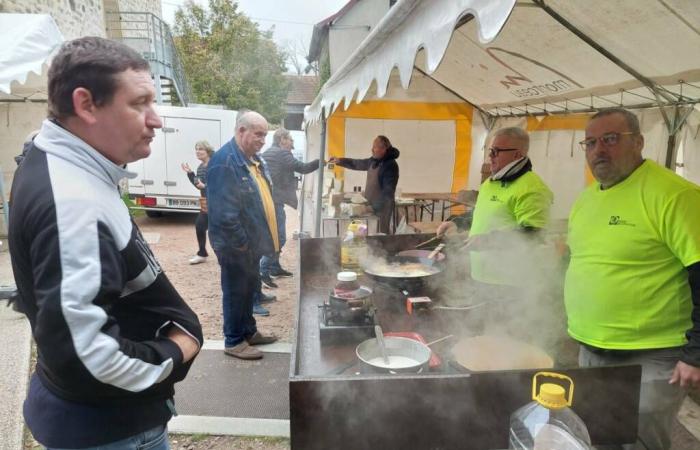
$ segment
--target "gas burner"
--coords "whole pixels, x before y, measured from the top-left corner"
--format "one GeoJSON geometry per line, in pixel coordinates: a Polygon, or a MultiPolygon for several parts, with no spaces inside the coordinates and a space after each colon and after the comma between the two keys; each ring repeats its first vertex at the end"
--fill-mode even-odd
{"type": "Polygon", "coordinates": [[[342,309],[332,306],[328,301],[318,306],[320,337],[322,344],[344,343],[351,342],[359,342],[370,337],[374,336],[375,316],[376,310],[373,306],[358,308],[352,308],[342,309]]]}

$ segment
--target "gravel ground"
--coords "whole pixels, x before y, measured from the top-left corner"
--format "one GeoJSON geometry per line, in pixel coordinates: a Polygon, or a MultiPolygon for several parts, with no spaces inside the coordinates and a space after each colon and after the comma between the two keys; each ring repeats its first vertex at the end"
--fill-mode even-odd
{"type": "MultiPolygon", "coordinates": [[[[158,242],[150,245],[168,277],[183,297],[198,315],[203,327],[205,339],[222,340],[222,322],[220,272],[216,258],[208,243],[209,258],[207,262],[196,265],[190,265],[187,260],[196,253],[197,247],[194,226],[195,215],[171,215],[154,219],[143,216],[135,219],[146,238],[159,237],[158,242]]],[[[266,293],[276,295],[277,301],[266,306],[270,311],[270,317],[256,317],[259,329],[265,333],[273,333],[280,337],[280,341],[291,342],[297,301],[297,265],[298,251],[296,241],[290,240],[283,250],[281,261],[282,266],[296,275],[292,278],[283,278],[275,280],[279,287],[275,289],[265,289],[266,293]]],[[[256,438],[248,438],[229,436],[186,435],[170,435],[170,442],[173,450],[226,450],[230,449],[271,450],[281,450],[290,448],[288,439],[256,438]]],[[[286,207],[287,221],[287,236],[291,237],[294,230],[298,229],[298,217],[295,210],[286,207]]]]}

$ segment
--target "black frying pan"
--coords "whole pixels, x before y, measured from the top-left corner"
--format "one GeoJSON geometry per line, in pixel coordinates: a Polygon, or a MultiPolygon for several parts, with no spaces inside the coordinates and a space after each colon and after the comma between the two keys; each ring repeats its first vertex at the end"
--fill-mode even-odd
{"type": "Polygon", "coordinates": [[[419,264],[422,272],[427,272],[423,274],[399,276],[390,273],[382,267],[375,266],[365,267],[363,269],[366,274],[377,281],[400,287],[419,285],[430,281],[442,273],[444,266],[441,262],[437,262],[423,257],[399,256],[394,256],[386,259],[388,264],[419,264]]]}

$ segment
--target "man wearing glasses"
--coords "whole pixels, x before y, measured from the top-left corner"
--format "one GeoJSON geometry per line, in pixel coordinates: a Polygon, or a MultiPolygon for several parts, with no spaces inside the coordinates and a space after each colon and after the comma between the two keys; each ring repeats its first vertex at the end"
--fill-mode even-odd
{"type": "Polygon", "coordinates": [[[636,116],[627,110],[616,108],[597,112],[586,127],[586,138],[580,143],[596,181],[579,196],[570,213],[568,241],[571,257],[566,276],[565,297],[569,335],[580,343],[579,364],[584,367],[606,365],[637,364],[642,365],[642,383],[640,396],[639,440],[646,449],[670,449],[670,430],[685,394],[685,389],[700,386],[700,187],[641,156],[644,143],[636,116]]]}
{"type": "MultiPolygon", "coordinates": [[[[553,197],[552,193],[539,176],[532,171],[532,163],[528,157],[529,143],[529,134],[517,126],[496,130],[488,153],[491,175],[481,186],[475,207],[467,247],[471,252],[471,275],[474,280],[490,285],[507,286],[521,286],[525,280],[513,272],[513,265],[522,266],[522,260],[516,262],[513,253],[519,249],[523,249],[522,243],[529,240],[533,233],[547,226],[553,197]]],[[[454,232],[458,227],[451,221],[439,225],[438,236],[454,232]]]]}

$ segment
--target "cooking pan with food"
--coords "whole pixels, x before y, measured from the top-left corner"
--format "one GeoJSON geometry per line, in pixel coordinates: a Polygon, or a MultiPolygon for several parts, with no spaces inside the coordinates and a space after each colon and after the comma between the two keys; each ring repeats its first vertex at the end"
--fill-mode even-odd
{"type": "Polygon", "coordinates": [[[422,257],[402,256],[394,256],[386,259],[374,259],[367,262],[363,269],[366,274],[377,281],[402,287],[425,283],[433,280],[441,274],[444,268],[444,263],[422,257]]]}

